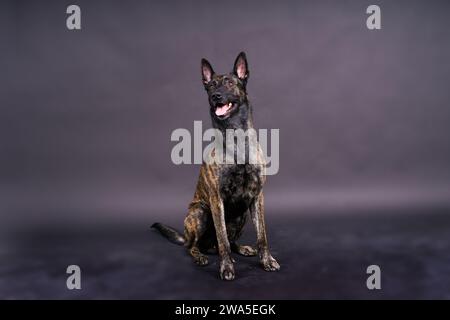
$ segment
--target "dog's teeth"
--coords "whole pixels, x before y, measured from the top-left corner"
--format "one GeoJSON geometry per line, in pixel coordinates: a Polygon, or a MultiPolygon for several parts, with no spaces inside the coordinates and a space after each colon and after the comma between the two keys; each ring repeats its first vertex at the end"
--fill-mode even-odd
{"type": "Polygon", "coordinates": [[[232,105],[231,101],[228,105],[230,108],[232,105]]]}

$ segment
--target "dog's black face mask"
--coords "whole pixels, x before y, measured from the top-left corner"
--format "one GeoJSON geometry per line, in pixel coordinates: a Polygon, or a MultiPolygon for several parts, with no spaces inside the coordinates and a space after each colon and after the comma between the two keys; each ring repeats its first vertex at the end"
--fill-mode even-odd
{"type": "Polygon", "coordinates": [[[210,106],[210,111],[213,121],[224,121],[239,114],[240,108],[244,106],[247,107],[247,101],[246,84],[249,74],[245,53],[241,52],[238,56],[234,65],[233,72],[229,74],[219,75],[215,74],[208,60],[202,59],[202,76],[204,85],[207,92],[210,106]]]}

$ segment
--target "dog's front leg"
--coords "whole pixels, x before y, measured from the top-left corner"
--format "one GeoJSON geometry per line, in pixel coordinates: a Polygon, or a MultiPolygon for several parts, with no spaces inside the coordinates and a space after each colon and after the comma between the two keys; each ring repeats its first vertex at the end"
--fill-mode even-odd
{"type": "Polygon", "coordinates": [[[228,239],[225,221],[225,215],[223,202],[219,195],[214,195],[210,200],[212,214],[217,237],[219,258],[220,258],[220,275],[221,279],[226,280],[233,280],[235,276],[233,261],[232,262],[231,255],[230,244],[228,239]]]}
{"type": "Polygon", "coordinates": [[[264,197],[262,191],[252,203],[250,207],[250,212],[254,226],[255,226],[257,237],[257,248],[261,264],[266,271],[276,271],[280,269],[280,265],[278,263],[271,255],[269,250],[266,232],[264,217],[264,197]]]}

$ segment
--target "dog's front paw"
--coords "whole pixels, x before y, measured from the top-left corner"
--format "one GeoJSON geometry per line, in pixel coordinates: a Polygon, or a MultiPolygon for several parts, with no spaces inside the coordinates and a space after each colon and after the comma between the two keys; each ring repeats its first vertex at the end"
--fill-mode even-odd
{"type": "Polygon", "coordinates": [[[262,258],[261,262],[265,271],[276,271],[280,270],[280,264],[275,260],[277,259],[273,258],[270,254],[262,258]]]}
{"type": "Polygon", "coordinates": [[[220,276],[222,280],[233,280],[235,277],[234,265],[232,264],[231,259],[227,261],[225,261],[225,260],[221,262],[220,267],[220,276]]]}

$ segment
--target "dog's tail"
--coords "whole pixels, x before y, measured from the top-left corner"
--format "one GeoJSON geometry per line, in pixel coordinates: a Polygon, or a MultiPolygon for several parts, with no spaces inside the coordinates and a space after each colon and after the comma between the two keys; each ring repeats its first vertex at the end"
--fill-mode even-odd
{"type": "Polygon", "coordinates": [[[155,223],[150,227],[157,230],[166,238],[171,242],[177,244],[177,245],[181,245],[185,244],[186,241],[184,236],[179,232],[173,228],[162,224],[160,223],[155,223]]]}

